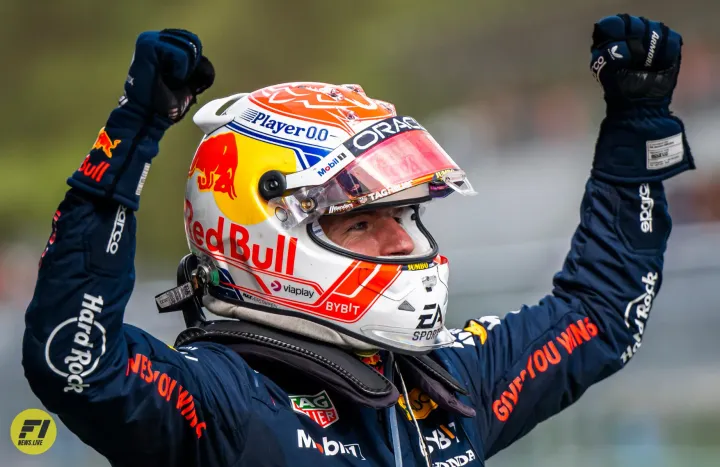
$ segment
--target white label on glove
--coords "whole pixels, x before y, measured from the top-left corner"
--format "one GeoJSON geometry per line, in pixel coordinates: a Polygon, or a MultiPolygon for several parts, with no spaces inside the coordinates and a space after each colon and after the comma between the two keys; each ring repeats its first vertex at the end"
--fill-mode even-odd
{"type": "Polygon", "coordinates": [[[646,142],[647,154],[647,170],[659,170],[681,162],[684,156],[684,150],[682,138],[682,133],[681,133],[665,139],[649,141],[646,142]]]}
{"type": "Polygon", "coordinates": [[[151,164],[147,163],[145,163],[140,179],[137,186],[135,194],[136,196],[140,196],[142,190],[146,180],[150,167],[151,164]]]}

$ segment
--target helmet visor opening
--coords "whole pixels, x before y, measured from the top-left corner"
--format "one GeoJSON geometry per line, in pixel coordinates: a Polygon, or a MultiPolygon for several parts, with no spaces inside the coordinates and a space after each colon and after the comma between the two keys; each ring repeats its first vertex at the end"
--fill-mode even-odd
{"type": "Polygon", "coordinates": [[[420,222],[420,214],[424,209],[419,206],[386,207],[374,210],[368,209],[340,216],[325,216],[308,225],[308,232],[311,239],[324,248],[344,256],[370,262],[378,262],[386,264],[407,264],[432,261],[437,256],[438,248],[436,242],[420,222]]]}

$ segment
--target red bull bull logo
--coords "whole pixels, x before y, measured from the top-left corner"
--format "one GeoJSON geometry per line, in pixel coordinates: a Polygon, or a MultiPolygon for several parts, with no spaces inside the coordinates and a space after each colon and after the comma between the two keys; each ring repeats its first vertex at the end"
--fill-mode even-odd
{"type": "Polygon", "coordinates": [[[235,138],[232,133],[223,133],[206,139],[201,143],[194,157],[188,173],[188,179],[196,172],[200,172],[197,178],[198,189],[202,191],[211,191],[224,193],[232,199],[236,199],[235,184],[235,176],[238,164],[238,152],[235,138]]]}
{"type": "Polygon", "coordinates": [[[112,158],[112,150],[116,148],[121,142],[121,140],[112,140],[109,136],[104,127],[100,131],[95,142],[94,143],[91,150],[99,149],[103,151],[107,158],[112,158]]]}

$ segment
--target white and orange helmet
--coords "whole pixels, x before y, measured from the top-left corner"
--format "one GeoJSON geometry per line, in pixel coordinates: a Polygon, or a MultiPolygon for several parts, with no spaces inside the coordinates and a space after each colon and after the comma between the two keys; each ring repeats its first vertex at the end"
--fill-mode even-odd
{"type": "Polygon", "coordinates": [[[196,256],[219,271],[220,284],[209,288],[209,311],[227,315],[233,307],[259,311],[273,319],[297,318],[348,337],[370,348],[382,348],[408,353],[422,353],[451,344],[455,340],[444,326],[448,300],[448,262],[420,221],[422,204],[452,193],[475,194],[464,173],[432,137],[414,118],[397,115],[392,104],[367,97],[360,86],[301,82],[266,87],[250,94],[235,95],[209,102],[195,114],[194,121],[205,133],[189,169],[185,205],[185,228],[190,249],[196,256]],[[416,245],[412,254],[404,256],[369,257],[357,254],[329,241],[318,221],[320,217],[387,206],[403,206],[401,223],[416,245]]]}

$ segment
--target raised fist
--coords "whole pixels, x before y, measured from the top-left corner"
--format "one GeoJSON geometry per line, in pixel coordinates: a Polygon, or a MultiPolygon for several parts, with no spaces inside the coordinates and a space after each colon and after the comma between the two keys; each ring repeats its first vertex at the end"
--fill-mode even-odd
{"type": "Polygon", "coordinates": [[[202,44],[195,34],[179,29],[166,29],[159,32],[144,32],[137,38],[135,51],[124,87],[125,93],[120,99],[120,106],[114,109],[79,168],[67,181],[72,187],[99,197],[110,198],[132,210],[138,210],[139,198],[150,168],[152,159],[158,154],[160,140],[168,128],[183,117],[196,100],[196,96],[212,85],[214,78],[214,69],[209,60],[202,55],[202,44]]]}
{"type": "Polygon", "coordinates": [[[608,105],[630,106],[639,104],[658,105],[668,105],[677,82],[680,67],[682,40],[681,36],[660,22],[652,21],[645,18],[621,14],[604,18],[595,24],[593,35],[592,54],[590,67],[594,76],[603,87],[608,105]]]}
{"type": "Polygon", "coordinates": [[[180,29],[165,29],[159,32],[155,31],[145,32],[139,35],[127,79],[124,87],[125,93],[120,100],[120,104],[149,117],[153,115],[165,117],[174,123],[180,120],[195,101],[197,96],[213,84],[214,78],[214,69],[211,63],[202,53],[202,43],[196,35],[188,31],[180,29]]]}

